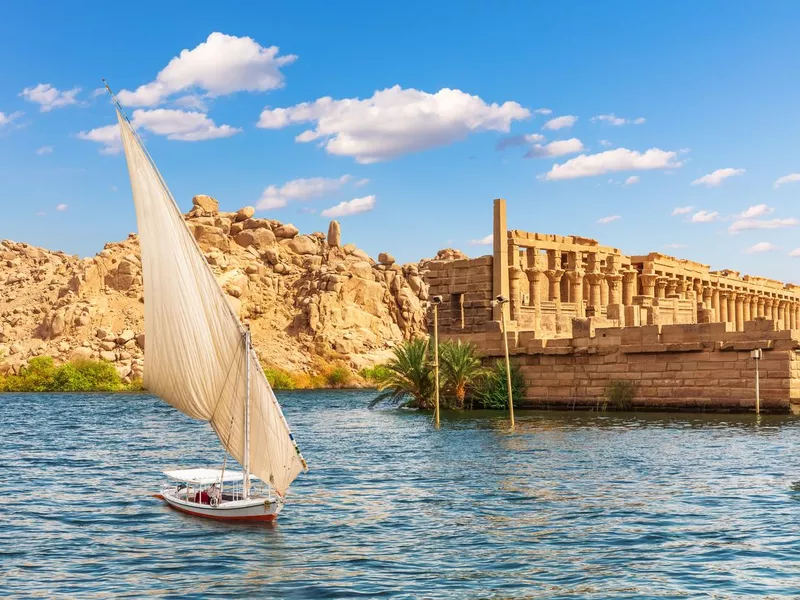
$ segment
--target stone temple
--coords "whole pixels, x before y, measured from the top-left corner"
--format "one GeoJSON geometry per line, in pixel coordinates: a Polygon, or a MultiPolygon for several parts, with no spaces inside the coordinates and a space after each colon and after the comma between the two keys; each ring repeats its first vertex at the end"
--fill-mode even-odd
{"type": "Polygon", "coordinates": [[[712,272],[707,265],[654,252],[643,256],[628,255],[589,238],[536,233],[507,229],[505,200],[494,200],[494,250],[491,256],[451,261],[432,261],[426,275],[430,296],[440,295],[440,337],[473,342],[487,359],[503,357],[500,310],[504,311],[512,360],[520,367],[526,382],[524,406],[561,408],[595,407],[609,382],[630,381],[635,387],[634,406],[659,409],[748,411],[755,407],[755,364],[750,351],[760,348],[764,354],[759,366],[761,409],[776,412],[800,412],[800,286],[726,270],[712,272]],[[510,302],[492,307],[491,300],[502,294],[510,302]]]}

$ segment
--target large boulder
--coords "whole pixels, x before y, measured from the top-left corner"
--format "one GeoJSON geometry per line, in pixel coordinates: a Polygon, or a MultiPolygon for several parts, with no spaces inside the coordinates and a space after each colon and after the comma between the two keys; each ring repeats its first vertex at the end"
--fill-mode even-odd
{"type": "Polygon", "coordinates": [[[213,226],[199,224],[195,224],[193,228],[194,237],[202,247],[216,248],[224,251],[228,251],[230,247],[228,237],[221,228],[213,226]]]}
{"type": "Polygon", "coordinates": [[[251,206],[247,206],[240,209],[236,214],[234,218],[234,222],[240,222],[252,218],[255,212],[255,208],[251,206]]]}
{"type": "Polygon", "coordinates": [[[438,251],[435,260],[446,260],[444,261],[466,259],[469,257],[459,250],[450,248],[446,248],[438,251]]]}
{"type": "Polygon", "coordinates": [[[336,248],[340,247],[341,243],[341,230],[339,222],[335,220],[331,221],[329,226],[327,239],[327,243],[329,247],[336,248]]]}
{"type": "Polygon", "coordinates": [[[306,235],[299,235],[291,239],[287,244],[290,250],[297,254],[305,255],[312,254],[317,254],[318,250],[318,247],[314,239],[306,235]]]}
{"type": "Polygon", "coordinates": [[[395,260],[393,256],[387,253],[383,252],[379,254],[378,259],[379,263],[386,266],[390,266],[394,264],[395,260]]]}
{"type": "Polygon", "coordinates": [[[299,231],[297,227],[292,224],[284,224],[279,226],[274,230],[275,234],[278,238],[293,238],[298,235],[299,231]]]}
{"type": "Polygon", "coordinates": [[[276,238],[272,231],[268,229],[248,229],[238,233],[233,240],[240,246],[247,248],[252,246],[260,250],[264,249],[276,243],[276,238]]]}
{"type": "Polygon", "coordinates": [[[205,195],[197,195],[192,198],[193,206],[201,208],[205,213],[210,214],[216,213],[218,210],[219,204],[217,200],[212,197],[205,195]]]}

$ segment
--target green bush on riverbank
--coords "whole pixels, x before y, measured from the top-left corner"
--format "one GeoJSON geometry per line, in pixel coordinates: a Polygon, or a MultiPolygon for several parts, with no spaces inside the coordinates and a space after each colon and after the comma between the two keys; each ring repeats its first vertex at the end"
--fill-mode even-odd
{"type": "Polygon", "coordinates": [[[30,359],[27,365],[16,375],[0,376],[0,392],[99,392],[136,391],[142,389],[141,381],[135,381],[130,384],[123,383],[116,369],[109,363],[103,361],[77,360],[56,366],[52,358],[43,356],[30,359]]]}

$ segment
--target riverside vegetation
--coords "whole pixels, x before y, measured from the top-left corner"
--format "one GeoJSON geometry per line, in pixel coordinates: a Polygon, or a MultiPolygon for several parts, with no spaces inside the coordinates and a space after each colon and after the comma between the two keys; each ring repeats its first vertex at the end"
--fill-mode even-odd
{"type": "Polygon", "coordinates": [[[117,369],[109,362],[84,359],[71,361],[57,366],[52,357],[40,356],[32,358],[17,374],[0,376],[0,392],[97,392],[140,391],[142,387],[141,380],[136,379],[124,384],[117,369]]]}

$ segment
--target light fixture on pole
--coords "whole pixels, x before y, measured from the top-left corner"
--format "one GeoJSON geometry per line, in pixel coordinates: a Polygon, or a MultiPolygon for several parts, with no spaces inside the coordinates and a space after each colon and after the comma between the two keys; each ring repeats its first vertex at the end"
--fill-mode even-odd
{"type": "Polygon", "coordinates": [[[492,306],[500,305],[501,323],[504,345],[508,395],[509,413],[511,428],[513,429],[515,425],[513,401],[512,381],[510,363],[507,332],[505,317],[505,312],[503,305],[509,302],[507,297],[499,295],[491,302],[492,306]]]}
{"type": "Polygon", "coordinates": [[[438,307],[442,302],[442,296],[433,296],[431,299],[434,311],[434,339],[433,343],[434,347],[434,366],[435,389],[434,419],[435,427],[439,429],[440,423],[439,392],[439,363],[438,340],[438,307]]]}
{"type": "Polygon", "coordinates": [[[759,377],[759,361],[763,358],[763,353],[761,349],[753,349],[750,354],[755,363],[755,401],[756,415],[760,414],[760,400],[759,377]]]}

